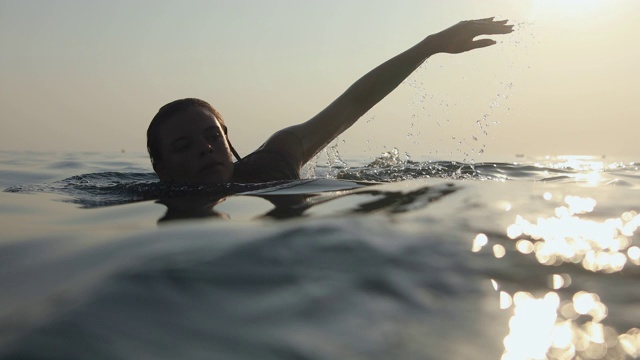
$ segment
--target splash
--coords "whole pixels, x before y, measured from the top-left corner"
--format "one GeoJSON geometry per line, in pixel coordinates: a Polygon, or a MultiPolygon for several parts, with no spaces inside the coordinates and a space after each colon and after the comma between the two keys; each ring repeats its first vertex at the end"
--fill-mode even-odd
{"type": "Polygon", "coordinates": [[[424,178],[467,179],[485,180],[490,179],[498,179],[498,177],[481,174],[477,171],[474,165],[461,162],[449,161],[421,162],[411,160],[411,156],[406,152],[402,157],[397,147],[391,150],[383,153],[377,157],[367,165],[359,167],[352,167],[338,172],[336,177],[339,179],[361,181],[393,182],[424,178]]]}

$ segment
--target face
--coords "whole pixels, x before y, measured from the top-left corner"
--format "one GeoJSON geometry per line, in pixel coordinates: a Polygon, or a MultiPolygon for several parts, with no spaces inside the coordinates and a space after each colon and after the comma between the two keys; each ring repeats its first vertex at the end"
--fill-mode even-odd
{"type": "Polygon", "coordinates": [[[213,114],[205,109],[194,107],[169,118],[161,127],[159,133],[159,147],[161,158],[155,165],[155,170],[162,181],[176,183],[227,183],[232,179],[233,167],[231,153],[222,128],[213,114]]]}

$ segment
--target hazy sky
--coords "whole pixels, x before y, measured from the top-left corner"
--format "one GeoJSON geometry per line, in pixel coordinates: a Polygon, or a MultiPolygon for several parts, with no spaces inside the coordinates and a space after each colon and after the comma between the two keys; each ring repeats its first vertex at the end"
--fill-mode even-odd
{"type": "Polygon", "coordinates": [[[499,45],[460,55],[436,55],[339,139],[340,153],[375,155],[394,146],[418,156],[467,156],[478,161],[518,153],[537,155],[551,154],[638,155],[640,60],[640,1],[634,0],[384,0],[330,0],[138,1],[0,0],[0,150],[77,151],[145,151],[145,129],[159,107],[174,99],[197,96],[212,103],[225,117],[232,141],[241,154],[248,154],[277,129],[307,120],[373,67],[420,41],[424,37],[466,19],[496,16],[518,25],[515,33],[497,38],[499,45]]]}

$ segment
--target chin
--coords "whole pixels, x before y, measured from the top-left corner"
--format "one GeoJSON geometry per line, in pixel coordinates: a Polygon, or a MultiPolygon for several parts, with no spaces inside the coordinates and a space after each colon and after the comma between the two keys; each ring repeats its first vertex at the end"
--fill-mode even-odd
{"type": "Polygon", "coordinates": [[[205,174],[201,174],[201,176],[195,182],[199,183],[210,184],[222,184],[230,182],[231,177],[226,175],[227,174],[219,173],[209,173],[205,174]]]}

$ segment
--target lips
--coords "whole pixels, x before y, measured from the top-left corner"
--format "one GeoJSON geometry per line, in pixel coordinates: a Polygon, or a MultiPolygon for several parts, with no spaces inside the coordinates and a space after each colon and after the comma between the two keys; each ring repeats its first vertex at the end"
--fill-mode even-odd
{"type": "Polygon", "coordinates": [[[200,173],[201,173],[213,170],[219,167],[223,166],[224,165],[220,162],[213,161],[206,164],[205,165],[200,171],[200,173]]]}

